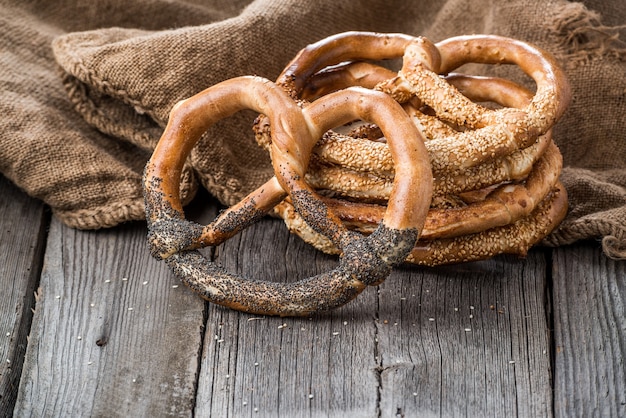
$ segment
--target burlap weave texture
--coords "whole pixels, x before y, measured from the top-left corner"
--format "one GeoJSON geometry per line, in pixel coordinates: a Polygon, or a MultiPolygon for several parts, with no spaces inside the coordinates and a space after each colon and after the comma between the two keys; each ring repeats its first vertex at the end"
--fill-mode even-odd
{"type": "MultiPolygon", "coordinates": [[[[570,197],[570,211],[562,226],[545,241],[552,245],[561,245],[584,239],[603,238],[607,255],[625,257],[626,241],[626,77],[625,35],[626,13],[619,0],[576,2],[527,0],[492,2],[486,0],[402,1],[383,2],[379,0],[302,2],[293,0],[222,1],[108,0],[98,2],[58,0],[0,1],[0,88],[3,93],[1,126],[0,171],[27,192],[49,204],[57,216],[70,226],[81,228],[107,227],[144,217],[140,181],[142,169],[167,120],[169,111],[176,102],[216,83],[234,76],[256,74],[273,80],[299,49],[328,35],[353,29],[423,35],[435,41],[462,34],[487,33],[508,36],[531,42],[552,52],[565,68],[573,87],[573,104],[555,129],[555,138],[564,156],[565,167],[562,178],[570,197]]],[[[242,112],[214,126],[192,154],[184,184],[187,199],[192,197],[198,181],[225,204],[232,204],[272,174],[268,156],[254,142],[251,128],[253,112],[242,112]]],[[[496,68],[495,72],[509,72],[509,68],[496,68]]]]}

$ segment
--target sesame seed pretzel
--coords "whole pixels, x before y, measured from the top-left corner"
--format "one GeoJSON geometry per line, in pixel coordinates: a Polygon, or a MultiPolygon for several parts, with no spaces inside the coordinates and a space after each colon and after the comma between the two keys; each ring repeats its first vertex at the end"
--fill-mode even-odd
{"type": "MultiPolygon", "coordinates": [[[[318,189],[330,190],[336,195],[365,200],[383,200],[387,198],[394,173],[390,164],[391,160],[386,144],[382,142],[368,141],[366,150],[363,146],[363,141],[354,133],[340,134],[330,130],[313,150],[312,165],[308,175],[308,182],[318,189]],[[334,155],[353,155],[351,159],[334,159],[334,155]],[[373,149],[377,152],[363,154],[373,149]]],[[[550,129],[546,134],[540,136],[531,146],[468,168],[448,171],[435,171],[434,188],[433,193],[435,197],[461,193],[470,190],[475,190],[501,182],[524,179],[552,141],[550,129]]],[[[492,102],[502,106],[518,108],[526,106],[533,95],[529,91],[515,83],[503,79],[471,76],[455,74],[445,78],[472,100],[484,102],[492,102]]],[[[426,139],[426,146],[429,150],[430,139],[446,137],[452,129],[433,116],[426,115],[411,105],[404,105],[405,109],[412,118],[426,139]]],[[[316,81],[318,89],[325,89],[325,86],[316,81]]],[[[334,88],[340,86],[335,82],[334,88]]]]}
{"type": "MultiPolygon", "coordinates": [[[[331,89],[337,87],[334,83],[372,87],[372,82],[378,82],[376,88],[389,94],[401,103],[416,100],[434,110],[439,119],[458,126],[462,130],[437,137],[427,143],[433,172],[451,172],[475,166],[533,144],[541,134],[545,134],[564,112],[571,98],[570,86],[564,73],[551,55],[536,47],[514,39],[491,35],[475,35],[451,38],[435,44],[422,37],[413,37],[403,34],[382,34],[367,32],[345,32],[319,41],[304,48],[285,68],[277,80],[277,84],[283,87],[294,100],[301,102],[307,97],[324,95],[319,86],[307,87],[309,83],[318,73],[330,68],[321,84],[331,89]],[[536,82],[537,90],[524,108],[505,108],[492,110],[473,102],[438,74],[447,74],[466,63],[501,64],[515,64],[536,82]],[[371,71],[372,66],[361,61],[403,58],[403,66],[398,74],[384,70],[371,71]],[[335,66],[354,61],[363,66],[340,72],[332,71],[335,66]],[[380,81],[385,75],[393,77],[380,81]]],[[[340,165],[359,164],[358,156],[368,156],[361,165],[371,170],[382,165],[389,168],[389,161],[368,161],[381,155],[381,150],[367,141],[359,141],[359,151],[345,153],[342,146],[326,150],[325,157],[340,165]]],[[[261,119],[256,125],[257,141],[266,148],[271,141],[261,119]]],[[[506,93],[502,82],[497,90],[506,93]]]]}
{"type": "Polygon", "coordinates": [[[177,104],[172,110],[168,124],[145,170],[144,183],[149,245],[153,256],[164,259],[182,281],[211,302],[252,313],[279,315],[305,315],[341,306],[358,295],[368,285],[377,285],[387,277],[392,267],[404,261],[413,248],[423,227],[432,195],[432,175],[421,135],[399,104],[386,94],[362,88],[351,88],[332,93],[301,109],[283,90],[268,80],[258,77],[238,77],[215,85],[196,95],[177,104]],[[252,109],[269,117],[272,141],[271,154],[275,176],[238,203],[222,212],[211,224],[203,226],[185,219],[180,198],[179,182],[184,162],[202,134],[214,123],[242,109],[252,109]],[[385,212],[379,225],[374,232],[366,237],[348,230],[304,179],[313,146],[325,131],[355,119],[375,123],[384,132],[394,163],[396,175],[385,212]],[[331,271],[292,283],[279,283],[246,279],[226,271],[205,258],[197,249],[218,244],[250,225],[287,197],[310,228],[330,241],[342,254],[338,267],[331,271]]]}
{"type": "MultiPolygon", "coordinates": [[[[561,221],[567,207],[566,194],[558,180],[562,164],[561,155],[551,138],[550,128],[563,113],[570,97],[569,86],[563,73],[550,55],[528,44],[503,37],[481,35],[453,38],[434,45],[424,38],[413,38],[400,34],[382,34],[349,32],[331,37],[303,49],[285,69],[276,81],[300,104],[317,100],[330,92],[357,85],[384,91],[402,103],[426,139],[435,177],[434,197],[444,197],[486,187],[483,198],[460,208],[431,208],[418,247],[406,261],[437,264],[478,259],[513,250],[522,255],[561,221]],[[452,74],[441,78],[438,73],[445,74],[469,62],[492,64],[517,64],[538,85],[535,94],[508,80],[452,74]],[[362,61],[403,57],[403,66],[399,73],[362,61]],[[513,224],[521,234],[512,246],[495,245],[491,240],[503,231],[513,231],[513,224]],[[443,257],[442,242],[452,246],[471,239],[474,250],[461,257],[449,250],[443,257]],[[489,101],[503,106],[495,111],[474,102],[489,101]],[[547,218],[539,220],[537,213],[547,218]],[[550,228],[530,228],[539,225],[550,228]],[[421,112],[425,106],[429,114],[421,112]]],[[[328,132],[315,148],[307,178],[309,183],[334,195],[348,197],[350,201],[329,198],[324,199],[350,227],[368,233],[369,222],[376,224],[384,207],[366,202],[384,200],[388,195],[391,180],[394,176],[384,141],[376,141],[381,135],[375,127],[358,127],[347,134],[328,132]],[[363,141],[361,137],[371,137],[372,141],[363,141]]],[[[311,233],[291,208],[289,199],[275,207],[275,212],[284,219],[290,229],[318,248],[333,253],[332,245],[317,234],[311,233]]],[[[260,117],[255,128],[259,144],[267,146],[272,142],[260,117]]]]}

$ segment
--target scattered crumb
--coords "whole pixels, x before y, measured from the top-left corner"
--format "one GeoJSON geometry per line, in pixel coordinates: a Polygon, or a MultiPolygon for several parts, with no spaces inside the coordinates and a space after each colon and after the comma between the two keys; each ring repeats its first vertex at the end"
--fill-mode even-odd
{"type": "Polygon", "coordinates": [[[509,364],[515,364],[515,361],[511,360],[510,362],[509,360],[509,364]]]}
{"type": "Polygon", "coordinates": [[[429,318],[429,321],[435,321],[435,318],[429,318]]]}
{"type": "Polygon", "coordinates": [[[278,329],[283,329],[287,327],[287,325],[288,324],[284,323],[280,325],[279,324],[278,329]]]}
{"type": "Polygon", "coordinates": [[[131,307],[130,308],[129,306],[128,311],[132,311],[135,309],[131,307]]]}
{"type": "Polygon", "coordinates": [[[120,280],[124,281],[128,281],[128,278],[126,277],[124,277],[120,280]]]}
{"type": "Polygon", "coordinates": [[[78,341],[79,340],[82,340],[82,336],[77,336],[78,341]]]}
{"type": "Polygon", "coordinates": [[[473,306],[468,307],[471,309],[469,310],[473,310],[476,308],[473,306]]]}
{"type": "Polygon", "coordinates": [[[472,331],[471,328],[465,328],[464,331],[467,332],[471,332],[472,331]]]}
{"type": "Polygon", "coordinates": [[[179,287],[179,285],[172,285],[172,289],[173,287],[174,289],[179,287]]]}
{"type": "Polygon", "coordinates": [[[333,332],[332,335],[335,336],[339,335],[339,332],[333,332]]]}
{"type": "Polygon", "coordinates": [[[308,397],[309,399],[313,399],[314,397],[314,395],[313,394],[309,394],[308,397]]]}
{"type": "Polygon", "coordinates": [[[144,281],[143,280],[142,285],[147,285],[148,283],[148,281],[144,281]]]}
{"type": "Polygon", "coordinates": [[[107,279],[103,282],[108,283],[112,282],[111,281],[110,279],[107,279]]]}
{"type": "Polygon", "coordinates": [[[62,297],[59,295],[58,295],[54,298],[59,299],[62,297]]]}

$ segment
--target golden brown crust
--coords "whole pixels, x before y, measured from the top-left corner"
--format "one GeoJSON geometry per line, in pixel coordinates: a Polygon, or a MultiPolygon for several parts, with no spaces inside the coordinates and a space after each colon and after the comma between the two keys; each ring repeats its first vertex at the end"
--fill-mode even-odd
{"type": "MultiPolygon", "coordinates": [[[[405,38],[394,45],[393,52],[375,41],[380,39],[369,33],[351,33],[331,38],[333,45],[340,48],[340,54],[329,53],[325,39],[306,48],[307,61],[297,56],[278,79],[285,82],[291,96],[302,104],[307,100],[318,100],[333,91],[356,85],[383,91],[401,103],[425,137],[435,178],[433,196],[451,201],[473,198],[472,202],[464,207],[450,208],[431,208],[420,242],[427,240],[442,241],[496,230],[526,219],[535,208],[546,206],[545,197],[556,183],[561,169],[561,156],[551,139],[551,127],[560,118],[570,99],[569,85],[562,71],[549,54],[529,44],[504,37],[480,35],[452,38],[432,46],[427,40],[411,41],[405,38]],[[508,80],[448,73],[468,62],[517,65],[535,81],[537,88],[534,94],[508,80]],[[365,61],[395,57],[403,46],[403,68],[398,74],[365,61]],[[477,102],[491,102],[502,106],[495,109],[483,106],[477,102]],[[488,190],[479,198],[466,192],[488,190]],[[325,51],[316,55],[316,49],[325,51]]],[[[315,148],[307,180],[331,196],[346,196],[353,201],[326,198],[328,203],[351,228],[367,231],[380,220],[385,207],[367,202],[384,201],[388,196],[394,174],[390,155],[383,141],[363,141],[353,133],[328,132],[315,148]]],[[[310,233],[287,201],[275,207],[275,212],[285,218],[290,229],[302,234],[319,248],[332,252],[332,243],[310,233]]],[[[257,130],[261,143],[272,141],[257,130]]],[[[564,209],[561,198],[553,208],[564,209]]]]}
{"type": "Polygon", "coordinates": [[[144,184],[151,251],[155,257],[164,259],[186,284],[212,302],[253,313],[284,315],[303,315],[339,307],[358,295],[367,285],[381,284],[393,267],[405,261],[430,265],[476,260],[503,253],[525,254],[529,247],[543,238],[565,216],[567,205],[565,190],[558,180],[562,163],[559,151],[552,141],[550,129],[563,113],[570,95],[566,78],[550,55],[531,45],[503,37],[480,35],[454,38],[435,44],[424,38],[405,35],[350,32],[330,37],[303,49],[282,72],[276,83],[257,77],[241,77],[223,82],[175,106],[163,136],[145,170],[144,184]],[[184,162],[199,138],[213,123],[243,108],[261,113],[254,126],[257,141],[270,152],[275,176],[237,204],[224,211],[208,226],[186,221],[178,193],[184,162]],[[324,251],[340,253],[339,266],[332,271],[288,284],[249,280],[222,270],[194,249],[224,241],[271,211],[283,217],[291,230],[324,251]],[[519,65],[538,85],[535,94],[508,80],[449,73],[467,62],[519,65]],[[398,74],[366,61],[401,58],[404,64],[398,74]],[[356,201],[339,200],[321,193],[350,197],[356,201]],[[495,106],[485,106],[479,102],[492,102],[495,106]],[[366,231],[366,237],[353,231],[366,231]]]}
{"type": "Polygon", "coordinates": [[[423,226],[432,193],[432,178],[427,153],[419,132],[399,104],[385,94],[365,89],[352,88],[327,95],[302,109],[281,89],[267,80],[257,77],[241,77],[220,83],[177,105],[172,111],[169,122],[145,170],[144,184],[151,251],[155,257],[166,260],[177,276],[209,301],[253,313],[284,315],[306,315],[340,306],[355,297],[364,287],[381,283],[389,274],[392,267],[404,261],[416,241],[423,226]],[[179,196],[180,175],[184,162],[202,134],[215,122],[242,109],[252,109],[266,114],[270,122],[272,162],[276,176],[235,205],[225,211],[212,223],[203,227],[185,219],[179,196]],[[320,200],[304,179],[313,146],[325,131],[356,118],[377,124],[387,138],[394,161],[394,170],[399,174],[394,181],[387,209],[375,231],[366,237],[347,230],[336,215],[320,200]],[[283,199],[287,194],[302,217],[312,229],[323,235],[343,251],[339,267],[332,271],[287,284],[248,280],[220,269],[193,249],[208,245],[216,245],[257,220],[283,199]]]}
{"type": "MultiPolygon", "coordinates": [[[[557,182],[545,199],[540,202],[532,213],[525,217],[520,218],[516,222],[490,228],[473,233],[434,239],[427,239],[431,236],[424,230],[424,234],[406,259],[407,263],[432,266],[481,260],[501,254],[513,254],[524,257],[529,249],[540,241],[560,223],[567,213],[567,195],[565,189],[561,183],[557,182]]],[[[284,219],[290,231],[300,236],[303,240],[321,251],[330,254],[337,254],[337,250],[330,241],[311,230],[301,220],[291,206],[288,201],[284,201],[274,209],[279,216],[284,219]]],[[[369,222],[373,222],[380,217],[380,206],[371,206],[369,213],[361,213],[358,222],[362,223],[366,216],[370,216],[369,222]]]]}

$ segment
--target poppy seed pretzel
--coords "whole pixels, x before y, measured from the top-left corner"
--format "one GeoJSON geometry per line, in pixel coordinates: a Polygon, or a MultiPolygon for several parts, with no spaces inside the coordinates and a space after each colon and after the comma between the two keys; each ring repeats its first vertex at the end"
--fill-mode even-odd
{"type": "Polygon", "coordinates": [[[306,315],[335,308],[354,298],[368,285],[377,285],[387,277],[392,267],[403,262],[416,243],[425,221],[432,194],[432,175],[421,135],[399,104],[386,94],[362,88],[351,88],[327,95],[312,104],[300,109],[284,91],[268,80],[258,77],[239,77],[218,84],[176,105],[171,112],[168,124],[145,170],[144,187],[151,253],[157,258],[164,259],[182,281],[211,302],[252,313],[288,316],[306,315]],[[203,226],[185,219],[179,195],[180,174],[185,161],[202,134],[215,122],[242,109],[250,109],[266,114],[270,121],[272,138],[271,155],[275,176],[236,205],[226,210],[211,224],[203,226]],[[355,119],[360,119],[377,124],[385,134],[394,162],[396,175],[386,211],[378,228],[366,237],[347,229],[304,180],[313,146],[325,131],[355,119]],[[301,216],[311,228],[331,241],[341,252],[339,266],[332,271],[291,283],[279,283],[246,279],[226,271],[205,258],[195,249],[210,245],[216,245],[245,228],[270,210],[288,195],[301,216]]]}

